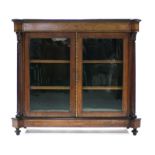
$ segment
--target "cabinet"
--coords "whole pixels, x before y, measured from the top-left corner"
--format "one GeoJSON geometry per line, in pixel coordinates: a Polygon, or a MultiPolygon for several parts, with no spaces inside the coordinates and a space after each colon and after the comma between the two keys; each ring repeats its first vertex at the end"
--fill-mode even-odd
{"type": "Polygon", "coordinates": [[[132,132],[135,136],[138,133],[137,128],[140,127],[140,119],[136,117],[135,106],[135,46],[136,34],[139,29],[139,20],[122,19],[90,20],[30,20],[26,19],[24,20],[14,19],[14,29],[17,34],[17,112],[16,117],[12,119],[12,123],[16,130],[16,134],[19,135],[21,127],[122,127],[133,128],[132,132]]]}

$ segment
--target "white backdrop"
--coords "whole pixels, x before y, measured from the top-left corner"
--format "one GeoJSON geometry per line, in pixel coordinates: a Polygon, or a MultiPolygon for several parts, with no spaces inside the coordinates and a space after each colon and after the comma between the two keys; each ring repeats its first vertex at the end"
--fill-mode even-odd
{"type": "Polygon", "coordinates": [[[70,0],[45,0],[41,1],[37,0],[1,0],[0,3],[0,154],[9,155],[13,154],[18,155],[30,155],[34,154],[41,155],[45,154],[46,155],[50,154],[59,155],[65,154],[70,155],[74,154],[75,155],[83,154],[96,155],[106,154],[111,155],[116,154],[120,155],[141,154],[141,153],[148,154],[155,154],[154,144],[155,132],[155,123],[154,119],[155,115],[155,57],[155,44],[154,40],[155,32],[155,20],[154,16],[155,12],[153,0],[105,0],[76,0],[78,1],[70,0]],[[137,115],[142,118],[142,124],[137,136],[135,138],[131,133],[127,134],[116,134],[94,133],[59,133],[25,134],[25,130],[22,130],[21,135],[17,137],[14,132],[14,128],[11,127],[11,117],[14,117],[16,112],[16,36],[13,30],[13,24],[11,20],[14,18],[39,18],[52,19],[56,18],[59,19],[98,18],[137,18],[142,19],[140,26],[140,31],[137,36],[137,98],[136,96],[137,104],[137,115]]]}

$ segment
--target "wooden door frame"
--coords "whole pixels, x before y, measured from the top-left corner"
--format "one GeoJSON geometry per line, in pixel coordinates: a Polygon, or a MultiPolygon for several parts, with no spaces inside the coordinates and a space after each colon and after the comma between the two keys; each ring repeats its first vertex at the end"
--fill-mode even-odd
{"type": "Polygon", "coordinates": [[[24,43],[25,49],[24,54],[25,60],[24,58],[25,64],[25,93],[24,98],[25,96],[24,111],[24,115],[28,117],[68,117],[75,116],[76,112],[75,109],[75,33],[69,33],[45,32],[41,32],[37,33],[35,32],[25,33],[25,45],[24,43]],[[70,111],[68,112],[54,111],[56,112],[51,111],[45,112],[47,111],[30,111],[30,80],[29,73],[30,69],[29,64],[30,64],[29,60],[29,40],[32,38],[48,38],[50,37],[65,37],[70,39],[70,111]]]}
{"type": "Polygon", "coordinates": [[[77,33],[77,44],[76,48],[77,56],[77,89],[77,97],[78,95],[77,102],[77,116],[80,117],[117,117],[128,116],[129,110],[129,105],[128,100],[129,102],[128,93],[129,80],[128,78],[129,66],[128,57],[129,53],[128,48],[128,34],[126,33],[97,33],[91,32],[84,33],[80,32],[82,33],[77,33]],[[82,111],[82,71],[83,73],[82,63],[83,59],[82,58],[82,38],[93,38],[108,38],[119,39],[123,39],[123,83],[122,106],[122,111],[120,112],[113,112],[109,111],[105,112],[106,111],[93,112],[95,111],[86,112],[82,111]]]}

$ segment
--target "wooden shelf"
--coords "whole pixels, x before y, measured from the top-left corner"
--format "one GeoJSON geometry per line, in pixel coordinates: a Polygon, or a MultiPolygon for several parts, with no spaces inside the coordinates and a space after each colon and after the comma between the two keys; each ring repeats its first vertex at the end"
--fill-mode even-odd
{"type": "Polygon", "coordinates": [[[68,60],[30,60],[30,63],[70,63],[70,61],[68,60]]]}
{"type": "Polygon", "coordinates": [[[121,60],[83,60],[83,63],[123,63],[123,61],[121,60]]]}
{"type": "MultiPolygon", "coordinates": [[[[70,63],[70,61],[68,60],[30,60],[30,63],[70,63]]],[[[123,63],[123,61],[121,60],[83,60],[83,63],[123,63]]]]}
{"type": "Polygon", "coordinates": [[[33,90],[68,90],[71,88],[68,86],[31,86],[30,89],[33,90]]]}
{"type": "MultiPolygon", "coordinates": [[[[83,90],[122,90],[123,88],[124,87],[114,86],[85,86],[84,85],[83,90]]],[[[33,90],[68,90],[71,88],[67,86],[31,86],[30,89],[33,90]]]]}
{"type": "Polygon", "coordinates": [[[118,86],[83,86],[83,90],[122,90],[123,88],[124,87],[118,86]]]}

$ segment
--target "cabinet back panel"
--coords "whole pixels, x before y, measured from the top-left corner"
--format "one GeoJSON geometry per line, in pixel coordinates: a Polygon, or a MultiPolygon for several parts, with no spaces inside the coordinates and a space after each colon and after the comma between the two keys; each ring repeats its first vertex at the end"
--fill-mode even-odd
{"type": "Polygon", "coordinates": [[[68,64],[30,64],[30,82],[31,86],[35,85],[40,86],[69,86],[70,84],[70,65],[68,64]]]}
{"type": "Polygon", "coordinates": [[[83,86],[122,86],[123,82],[123,65],[121,64],[101,64],[98,63],[94,64],[83,64],[83,86]]]}
{"type": "Polygon", "coordinates": [[[65,60],[69,60],[70,58],[70,50],[69,43],[70,45],[70,40],[66,38],[62,38],[58,37],[56,38],[50,37],[52,38],[34,38],[30,40],[30,59],[44,59],[65,60]]]}
{"type": "Polygon", "coordinates": [[[70,107],[69,102],[69,90],[31,90],[30,95],[30,110],[33,111],[69,111],[70,107]]]}
{"type": "Polygon", "coordinates": [[[94,38],[87,38],[83,39],[83,59],[86,60],[122,60],[123,58],[123,40],[121,39],[110,39],[94,38]]]}
{"type": "Polygon", "coordinates": [[[118,90],[120,91],[112,90],[84,90],[83,93],[83,111],[122,111],[122,91],[118,90]]]}

